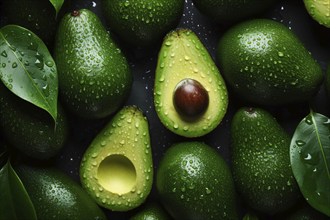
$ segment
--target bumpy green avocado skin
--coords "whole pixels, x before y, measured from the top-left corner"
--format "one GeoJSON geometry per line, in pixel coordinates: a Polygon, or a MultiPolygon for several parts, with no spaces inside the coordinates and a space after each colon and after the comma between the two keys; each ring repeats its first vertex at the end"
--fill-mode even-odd
{"type": "Polygon", "coordinates": [[[130,218],[130,220],[170,220],[171,218],[161,206],[160,204],[155,203],[153,204],[148,204],[140,211],[130,218]]]}
{"type": "Polygon", "coordinates": [[[194,5],[204,14],[213,20],[220,23],[231,21],[236,21],[245,18],[260,14],[265,11],[273,5],[278,0],[248,0],[250,1],[242,0],[220,0],[222,1],[216,0],[193,0],[194,5]]]}
{"type": "Polygon", "coordinates": [[[112,30],[118,34],[125,41],[137,46],[150,46],[161,40],[167,32],[175,28],[178,24],[183,13],[184,0],[124,0],[126,1],[118,0],[103,0],[104,13],[108,23],[112,30]]]}
{"type": "Polygon", "coordinates": [[[81,187],[68,176],[54,168],[42,168],[34,166],[20,165],[14,168],[25,187],[25,188],[35,208],[38,219],[92,219],[97,220],[106,219],[106,218],[103,212],[81,187]]]}
{"type": "Polygon", "coordinates": [[[257,19],[243,22],[229,29],[220,40],[217,51],[217,57],[221,72],[228,83],[233,89],[242,99],[259,104],[268,105],[279,105],[307,101],[318,91],[323,80],[323,76],[321,68],[297,37],[285,26],[278,22],[268,19],[257,19]]]}
{"type": "Polygon", "coordinates": [[[169,148],[163,157],[158,167],[156,187],[165,208],[173,218],[178,220],[219,219],[238,219],[238,214],[236,208],[234,184],[230,170],[226,163],[216,151],[204,143],[198,142],[184,142],[175,144],[169,148]]]}
{"type": "Polygon", "coordinates": [[[247,204],[254,209],[267,214],[274,214],[285,210],[291,207],[296,203],[300,196],[300,192],[292,172],[290,164],[289,149],[291,140],[289,136],[278,123],[271,114],[262,109],[254,108],[240,108],[233,117],[231,128],[233,175],[237,191],[247,204]]]}
{"type": "Polygon", "coordinates": [[[54,56],[58,70],[60,93],[61,97],[68,108],[78,116],[86,118],[103,118],[115,112],[123,103],[129,94],[132,82],[132,76],[126,59],[123,54],[110,37],[97,16],[92,12],[86,9],[73,12],[64,16],[59,26],[57,34],[54,56]]]}
{"type": "Polygon", "coordinates": [[[40,0],[3,0],[1,9],[1,13],[7,20],[8,24],[16,24],[24,27],[35,33],[37,35],[49,46],[52,46],[55,36],[57,24],[56,17],[56,12],[50,1],[40,0]]]}
{"type": "Polygon", "coordinates": [[[56,124],[51,116],[45,111],[21,99],[10,91],[0,82],[0,128],[1,132],[8,143],[21,151],[21,152],[30,157],[43,160],[53,157],[65,146],[69,131],[67,118],[66,114],[59,104],[58,109],[58,114],[56,124]]]}

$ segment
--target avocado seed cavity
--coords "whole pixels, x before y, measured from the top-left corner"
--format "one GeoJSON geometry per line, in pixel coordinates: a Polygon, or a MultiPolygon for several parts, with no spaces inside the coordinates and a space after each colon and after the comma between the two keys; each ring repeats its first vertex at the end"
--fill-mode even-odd
{"type": "Polygon", "coordinates": [[[107,190],[113,193],[121,195],[130,192],[136,183],[136,171],[134,166],[128,158],[123,155],[110,155],[102,161],[98,169],[98,174],[99,183],[107,190]]]}

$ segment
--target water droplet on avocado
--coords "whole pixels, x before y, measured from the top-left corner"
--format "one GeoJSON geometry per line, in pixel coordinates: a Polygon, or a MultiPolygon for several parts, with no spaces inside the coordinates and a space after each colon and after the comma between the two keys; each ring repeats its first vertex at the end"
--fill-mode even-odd
{"type": "Polygon", "coordinates": [[[17,63],[15,61],[12,65],[12,68],[16,68],[17,67],[17,63]]]}
{"type": "Polygon", "coordinates": [[[166,41],[165,44],[167,46],[171,46],[173,44],[169,41],[166,41]]]}
{"type": "Polygon", "coordinates": [[[107,146],[106,145],[106,141],[103,141],[100,143],[101,147],[107,146]]]}

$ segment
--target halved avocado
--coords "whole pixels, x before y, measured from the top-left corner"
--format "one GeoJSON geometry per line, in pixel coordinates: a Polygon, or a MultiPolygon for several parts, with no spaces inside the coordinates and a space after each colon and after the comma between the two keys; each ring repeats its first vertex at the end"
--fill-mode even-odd
{"type": "Polygon", "coordinates": [[[85,153],[81,162],[80,173],[81,181],[83,186],[99,205],[114,211],[126,211],[137,207],[143,203],[151,190],[153,179],[153,167],[148,124],[147,120],[136,106],[127,106],[117,113],[114,117],[98,135],[93,141],[85,153]]]}
{"type": "Polygon", "coordinates": [[[219,125],[227,110],[228,102],[228,97],[225,83],[217,67],[208,52],[195,33],[187,29],[179,29],[169,33],[165,38],[160,51],[156,71],[154,93],[154,102],[157,113],[162,123],[171,131],[179,135],[187,137],[197,137],[202,136],[210,132],[219,125]]]}

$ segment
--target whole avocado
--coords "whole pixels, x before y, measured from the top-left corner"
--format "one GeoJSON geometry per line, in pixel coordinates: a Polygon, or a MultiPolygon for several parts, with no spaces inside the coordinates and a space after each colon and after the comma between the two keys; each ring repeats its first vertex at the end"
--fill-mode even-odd
{"type": "Polygon", "coordinates": [[[291,139],[288,135],[271,114],[264,110],[259,108],[241,108],[234,115],[231,126],[232,171],[236,188],[241,197],[251,208],[270,215],[284,211],[295,205],[298,200],[301,196],[300,191],[295,179],[291,168],[289,151],[291,139]]]}
{"type": "Polygon", "coordinates": [[[38,219],[60,219],[58,220],[67,219],[93,219],[97,220],[106,219],[106,218],[103,212],[97,205],[80,186],[80,185],[71,179],[71,178],[55,168],[45,168],[34,166],[20,165],[14,168],[22,182],[35,208],[38,219]]]}
{"type": "Polygon", "coordinates": [[[177,26],[183,13],[184,0],[107,0],[102,0],[105,17],[111,29],[119,35],[123,39],[133,45],[138,46],[152,46],[157,42],[162,40],[166,33],[177,26]]]}
{"type": "Polygon", "coordinates": [[[250,1],[242,0],[220,0],[222,1],[216,0],[192,0],[197,9],[201,11],[204,15],[219,23],[222,23],[230,21],[236,21],[255,15],[259,14],[265,11],[275,4],[278,0],[248,0],[250,1]]]}
{"type": "Polygon", "coordinates": [[[309,52],[289,28],[278,22],[268,19],[256,19],[243,22],[232,27],[224,34],[220,40],[217,51],[217,57],[221,72],[228,83],[241,98],[247,101],[265,105],[281,105],[307,101],[318,91],[323,80],[323,75],[321,67],[313,58],[309,52]]]}
{"type": "Polygon", "coordinates": [[[103,26],[99,18],[92,12],[86,9],[82,9],[65,15],[60,22],[57,34],[54,55],[54,59],[57,65],[59,81],[60,95],[65,104],[72,112],[81,117],[88,118],[103,118],[112,114],[119,109],[129,94],[132,82],[132,75],[126,59],[121,51],[110,37],[108,33],[103,26]]]}
{"type": "Polygon", "coordinates": [[[231,220],[238,219],[238,213],[236,207],[236,196],[231,171],[223,158],[213,149],[207,145],[201,142],[182,142],[173,145],[168,149],[160,162],[157,173],[156,187],[163,205],[168,212],[174,219],[181,220],[188,220],[229,219],[231,220]]]}
{"type": "Polygon", "coordinates": [[[20,98],[14,94],[1,83],[0,84],[0,129],[6,141],[13,146],[26,155],[32,158],[44,160],[53,157],[59,153],[59,152],[64,146],[68,137],[69,130],[68,125],[68,120],[66,114],[60,105],[58,105],[58,112],[56,124],[53,119],[47,112],[20,98]]]}

